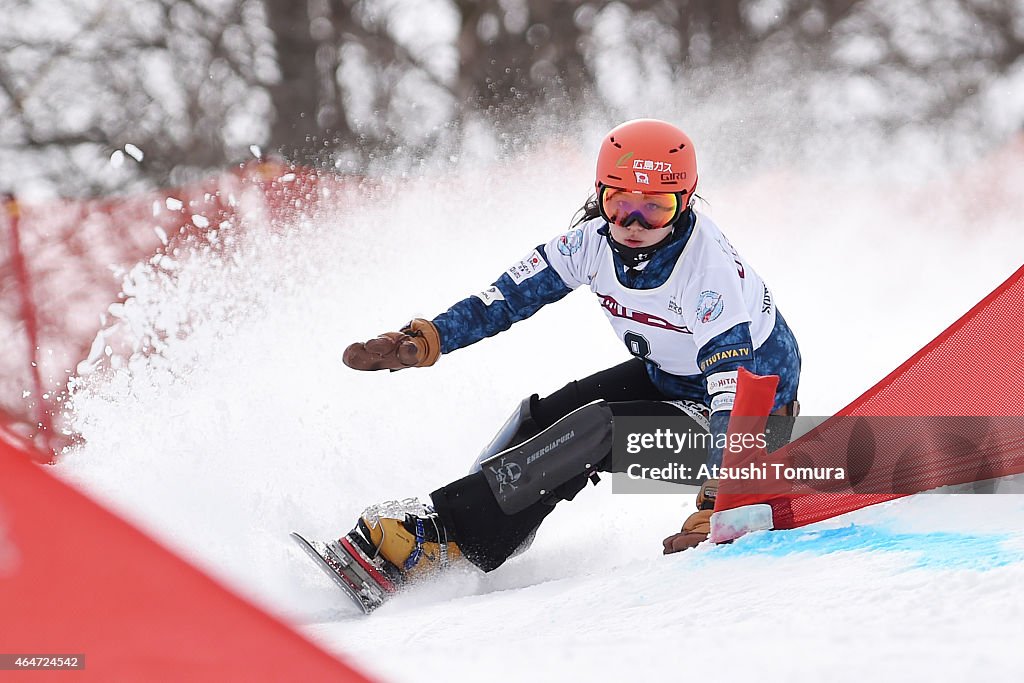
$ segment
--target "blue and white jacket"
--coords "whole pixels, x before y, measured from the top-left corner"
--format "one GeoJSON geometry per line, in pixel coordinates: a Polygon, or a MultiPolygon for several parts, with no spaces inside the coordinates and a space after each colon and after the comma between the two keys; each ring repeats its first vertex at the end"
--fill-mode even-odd
{"type": "MultiPolygon", "coordinates": [[[[741,367],[760,375],[773,374],[780,376],[774,410],[796,399],[801,359],[795,337],[777,310],[772,292],[708,217],[691,210],[677,225],[669,242],[657,250],[641,269],[628,269],[611,246],[607,223],[599,217],[588,221],[538,247],[500,276],[489,288],[457,303],[432,321],[440,333],[443,354],[499,333],[584,284],[593,291],[614,330],[631,354],[645,361],[651,379],[667,399],[695,401],[711,409],[710,429],[717,444],[727,428],[735,393],[737,369],[741,367]]],[[[721,465],[721,448],[711,448],[709,465],[721,465]]]]}

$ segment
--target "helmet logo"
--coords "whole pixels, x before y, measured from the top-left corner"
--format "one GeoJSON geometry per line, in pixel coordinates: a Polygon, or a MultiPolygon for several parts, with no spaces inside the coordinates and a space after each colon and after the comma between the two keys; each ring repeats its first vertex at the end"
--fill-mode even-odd
{"type": "Polygon", "coordinates": [[[669,162],[646,160],[637,159],[633,161],[633,170],[641,170],[654,171],[660,173],[672,173],[672,164],[669,162]]]}
{"type": "MultiPolygon", "coordinates": [[[[633,152],[627,152],[620,156],[616,162],[616,168],[626,168],[629,166],[628,161],[633,157],[633,152]]],[[[634,166],[635,169],[635,163],[634,166]]]]}
{"type": "Polygon", "coordinates": [[[634,171],[636,178],[636,182],[639,184],[650,184],[649,175],[645,173],[634,171]]]}

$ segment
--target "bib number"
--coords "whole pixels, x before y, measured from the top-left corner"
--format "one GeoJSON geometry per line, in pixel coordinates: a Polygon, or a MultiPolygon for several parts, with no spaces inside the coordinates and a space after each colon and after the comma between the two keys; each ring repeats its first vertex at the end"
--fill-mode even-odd
{"type": "Polygon", "coordinates": [[[650,359],[651,347],[647,338],[640,334],[632,331],[628,331],[624,334],[623,338],[627,348],[632,355],[656,366],[659,365],[650,359]]]}

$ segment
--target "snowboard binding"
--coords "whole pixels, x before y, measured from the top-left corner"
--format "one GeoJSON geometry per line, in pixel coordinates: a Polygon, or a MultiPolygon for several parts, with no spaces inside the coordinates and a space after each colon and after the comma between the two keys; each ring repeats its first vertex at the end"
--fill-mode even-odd
{"type": "Polygon", "coordinates": [[[360,517],[354,529],[336,541],[321,542],[308,540],[294,531],[291,536],[319,567],[367,614],[376,609],[408,583],[437,573],[461,556],[458,546],[449,537],[447,530],[435,512],[414,498],[401,501],[391,501],[367,508],[360,517]]]}

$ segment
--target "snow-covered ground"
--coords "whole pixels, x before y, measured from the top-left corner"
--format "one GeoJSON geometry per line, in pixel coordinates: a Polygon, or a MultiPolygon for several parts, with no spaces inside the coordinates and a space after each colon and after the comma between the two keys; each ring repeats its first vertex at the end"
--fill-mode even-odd
{"type": "MultiPolygon", "coordinates": [[[[67,456],[57,470],[250,598],[370,672],[390,681],[733,679],[781,680],[950,679],[980,675],[993,680],[1020,680],[1024,615],[1024,497],[921,495],[799,530],[751,535],[731,545],[662,557],[660,539],[676,530],[693,505],[692,495],[612,495],[608,483],[588,489],[546,521],[532,549],[489,575],[458,571],[400,597],[365,619],[287,538],[292,529],[326,538],[348,530],[365,504],[420,495],[461,475],[521,397],[547,391],[627,358],[589,292],[578,292],[500,336],[443,358],[433,369],[358,374],[341,366],[341,349],[420,315],[428,317],[493,281],[507,266],[562,230],[589,192],[596,139],[580,135],[580,151],[557,150],[499,164],[457,163],[442,173],[407,179],[273,235],[256,217],[229,259],[199,255],[179,258],[169,279],[140,266],[128,286],[135,298],[119,312],[129,339],[157,328],[171,331],[159,355],[122,359],[121,368],[84,377],[71,411],[87,444],[67,456]]],[[[805,365],[800,397],[807,415],[832,414],[903,361],[1019,267],[1024,249],[1019,195],[989,192],[987,161],[977,161],[977,187],[956,189],[914,168],[901,176],[871,177],[843,167],[826,177],[779,167],[735,178],[704,174],[704,207],[774,289],[777,301],[801,341],[805,365]]],[[[709,168],[728,167],[708,149],[709,168]]]]}

